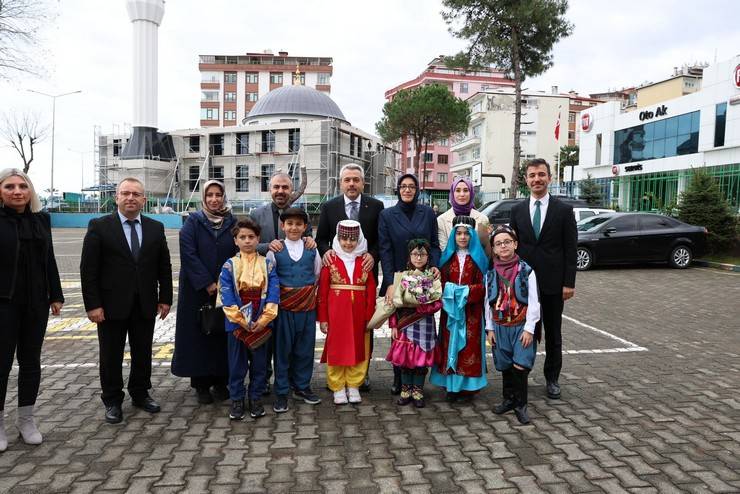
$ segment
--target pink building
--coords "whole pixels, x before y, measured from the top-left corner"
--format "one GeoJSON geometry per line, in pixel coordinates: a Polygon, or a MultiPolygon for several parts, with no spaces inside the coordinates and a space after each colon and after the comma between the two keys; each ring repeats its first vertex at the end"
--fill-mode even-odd
{"type": "MultiPolygon", "coordinates": [[[[473,72],[468,72],[458,69],[447,67],[444,62],[444,56],[440,56],[431,61],[422,73],[415,78],[386,91],[384,96],[389,102],[399,90],[408,89],[427,84],[441,84],[447,86],[451,92],[461,99],[465,99],[478,92],[492,89],[498,87],[513,87],[514,83],[503,71],[489,68],[473,72]]],[[[449,171],[450,167],[453,163],[453,154],[450,150],[450,144],[446,138],[438,142],[429,143],[425,156],[423,148],[420,157],[419,177],[423,189],[444,191],[448,190],[451,177],[449,171]]],[[[413,140],[404,137],[398,145],[400,152],[396,169],[406,172],[413,172],[413,159],[414,155],[413,140]]]]}

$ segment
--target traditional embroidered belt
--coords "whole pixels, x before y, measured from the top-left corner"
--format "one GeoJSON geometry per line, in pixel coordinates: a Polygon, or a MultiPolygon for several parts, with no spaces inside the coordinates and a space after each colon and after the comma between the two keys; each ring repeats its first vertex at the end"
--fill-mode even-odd
{"type": "Polygon", "coordinates": [[[360,285],[340,284],[330,284],[330,289],[342,290],[359,291],[365,291],[365,286],[360,285]]]}
{"type": "Polygon", "coordinates": [[[317,296],[317,287],[312,285],[301,287],[290,287],[280,286],[280,309],[295,312],[302,312],[314,310],[316,308],[317,296]]]}

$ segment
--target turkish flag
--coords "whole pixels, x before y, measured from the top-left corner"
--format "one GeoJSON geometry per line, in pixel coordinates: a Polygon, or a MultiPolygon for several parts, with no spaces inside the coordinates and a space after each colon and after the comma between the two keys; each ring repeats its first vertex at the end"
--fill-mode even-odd
{"type": "Polygon", "coordinates": [[[560,112],[559,112],[555,128],[554,133],[556,141],[559,141],[560,127],[560,112]]]}

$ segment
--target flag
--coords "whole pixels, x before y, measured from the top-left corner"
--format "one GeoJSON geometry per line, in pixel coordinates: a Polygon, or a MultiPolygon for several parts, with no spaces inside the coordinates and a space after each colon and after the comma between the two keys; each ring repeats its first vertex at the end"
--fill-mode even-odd
{"type": "Polygon", "coordinates": [[[560,106],[557,120],[554,132],[555,137],[556,141],[559,141],[560,127],[560,106]]]}

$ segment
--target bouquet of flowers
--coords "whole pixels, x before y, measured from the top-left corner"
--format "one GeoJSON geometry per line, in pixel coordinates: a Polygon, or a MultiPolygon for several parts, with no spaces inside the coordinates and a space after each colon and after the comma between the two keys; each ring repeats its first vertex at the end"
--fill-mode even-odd
{"type": "Polygon", "coordinates": [[[442,293],[441,280],[435,280],[431,271],[423,271],[415,270],[396,274],[395,287],[393,295],[393,303],[395,307],[414,307],[431,303],[441,299],[442,293]]]}

